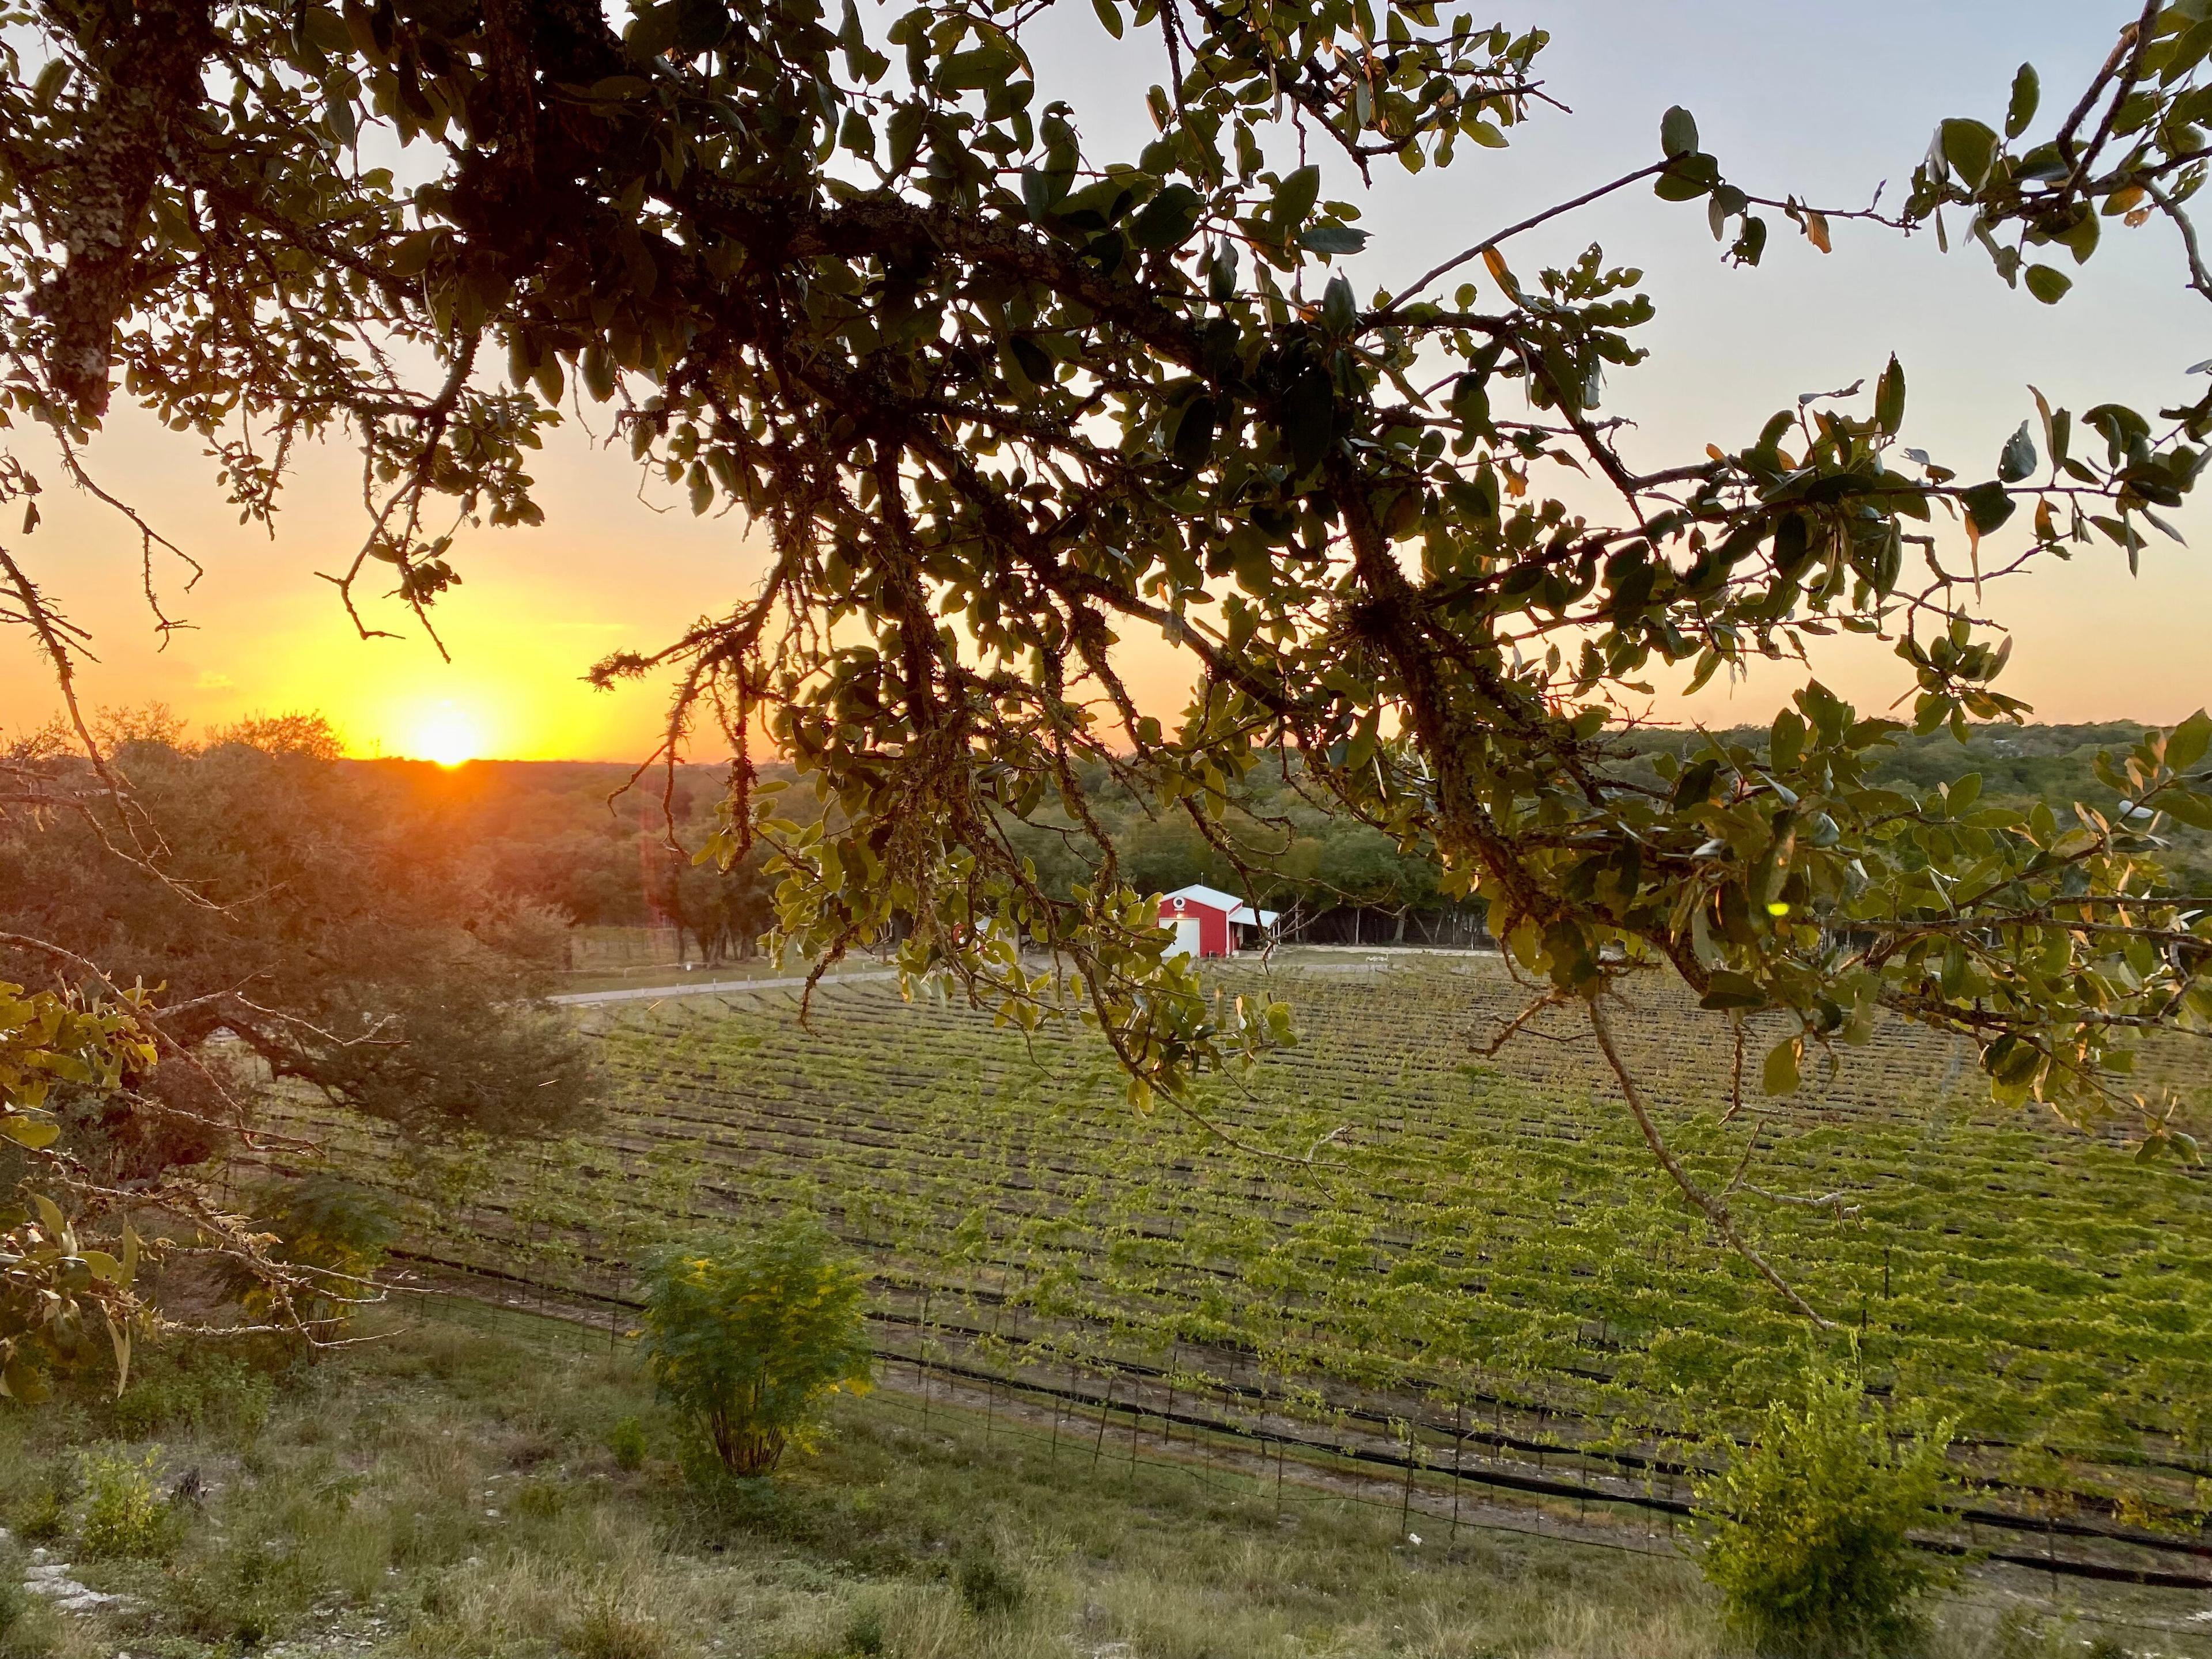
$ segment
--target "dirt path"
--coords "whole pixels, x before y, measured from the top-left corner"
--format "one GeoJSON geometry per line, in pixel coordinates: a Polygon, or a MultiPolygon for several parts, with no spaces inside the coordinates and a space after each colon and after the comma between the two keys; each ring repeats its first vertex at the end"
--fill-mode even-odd
{"type": "MultiPolygon", "coordinates": [[[[664,1000],[702,995],[796,989],[803,988],[808,981],[804,975],[724,981],[556,994],[548,999],[552,1004],[568,1006],[592,1006],[635,1001],[664,1000]]],[[[825,986],[896,980],[896,970],[870,970],[837,974],[825,977],[820,983],[825,986]]]]}

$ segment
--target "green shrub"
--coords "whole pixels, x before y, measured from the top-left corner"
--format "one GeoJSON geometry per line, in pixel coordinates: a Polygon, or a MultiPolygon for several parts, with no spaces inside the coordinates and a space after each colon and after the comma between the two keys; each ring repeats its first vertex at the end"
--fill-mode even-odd
{"type": "Polygon", "coordinates": [[[611,1584],[600,1584],[584,1598],[579,1614],[568,1626],[565,1646],[580,1659],[664,1659],[673,1645],[667,1627],[653,1616],[637,1593],[611,1584]]]}
{"type": "Polygon", "coordinates": [[[994,1550],[976,1547],[963,1553],[954,1572],[955,1586],[963,1603],[975,1615],[985,1616],[1009,1613],[1018,1609],[1027,1596],[1027,1585],[1019,1571],[1003,1561],[994,1550]]]}
{"type": "Polygon", "coordinates": [[[71,1508],[82,1486],[80,1464],[75,1458],[62,1456],[42,1461],[42,1477],[15,1510],[12,1516],[17,1534],[27,1543],[44,1545],[60,1538],[69,1530],[71,1508]]]}
{"type": "Polygon", "coordinates": [[[878,1659],[885,1652],[888,1637],[886,1619],[881,1602],[872,1598],[863,1601],[853,1609],[847,1624],[844,1638],[845,1650],[860,1659],[878,1659]]]}
{"type": "Polygon", "coordinates": [[[1857,1377],[1844,1369],[1814,1367],[1805,1371],[1789,1395],[1772,1403],[1751,1447],[1731,1448],[1719,1472],[1699,1482],[1697,1492],[1705,1534],[1704,1571],[1722,1594],[1732,1632],[1761,1655],[1827,1656],[1892,1654],[1909,1649],[1924,1629],[1917,1603],[1941,1578],[1936,1565],[1910,1545],[1908,1532],[1928,1516],[1943,1484],[1950,1425],[1887,1410],[1866,1399],[1857,1377]]]}
{"type": "Polygon", "coordinates": [[[659,1390],[701,1431],[723,1470],[743,1478],[773,1472],[787,1444],[811,1445],[830,1395],[842,1391],[864,1392],[869,1385],[871,1353],[864,1327],[865,1276],[860,1267],[832,1254],[828,1233],[811,1218],[791,1218],[750,1240],[719,1239],[665,1248],[648,1257],[641,1270],[647,1292],[642,1351],[659,1390]]]}
{"type": "Polygon", "coordinates": [[[618,1468],[634,1473],[643,1466],[648,1449],[648,1439],[642,1424],[636,1416],[628,1416],[617,1422],[609,1434],[606,1443],[618,1468]]]}
{"type": "Polygon", "coordinates": [[[131,1440],[179,1428],[200,1431],[222,1429],[248,1440],[259,1432],[274,1403],[276,1388],[270,1378],[236,1354],[180,1349],[173,1352],[157,1351],[136,1367],[130,1386],[110,1406],[110,1419],[118,1437],[131,1440]]]}
{"type": "Polygon", "coordinates": [[[293,1540],[239,1538],[229,1540],[206,1559],[173,1563],[167,1571],[165,1601],[169,1610],[192,1635],[234,1651],[255,1649],[283,1632],[331,1588],[310,1552],[300,1549],[293,1540]]]}
{"type": "Polygon", "coordinates": [[[386,1200],[374,1190],[323,1173],[264,1195],[259,1212],[276,1237],[276,1260],[301,1271],[305,1283],[289,1287],[289,1300],[275,1287],[257,1282],[241,1298],[246,1310],[257,1319],[294,1318],[319,1336],[328,1337],[342,1328],[367,1289],[360,1281],[372,1278],[382,1265],[398,1224],[386,1200]]]}
{"type": "Polygon", "coordinates": [[[164,1553],[172,1538],[173,1515],[158,1492],[153,1474],[161,1456],[158,1447],[136,1455],[118,1449],[90,1449],[80,1454],[87,1502],[79,1536],[86,1553],[97,1557],[149,1557],[164,1553]]]}
{"type": "Polygon", "coordinates": [[[533,1477],[522,1482],[516,1488],[508,1504],[516,1515],[543,1520],[553,1518],[562,1513],[568,1504],[569,1492],[558,1479],[549,1477],[533,1477]]]}

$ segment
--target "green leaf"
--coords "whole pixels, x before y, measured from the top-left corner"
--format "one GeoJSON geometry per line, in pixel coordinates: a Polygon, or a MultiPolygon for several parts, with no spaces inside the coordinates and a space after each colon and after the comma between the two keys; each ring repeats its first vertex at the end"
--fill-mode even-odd
{"type": "Polygon", "coordinates": [[[2176,773],[2185,772],[2203,758],[2212,745],[2212,716],[2202,708],[2176,726],[2168,736],[2166,747],[2166,763],[2176,773]]]}
{"type": "Polygon", "coordinates": [[[2059,244],[2067,247],[2073,254],[2077,264],[2085,264],[2094,252],[2100,239],[2100,220],[2097,215],[2085,211],[2075,223],[2056,238],[2059,244]]]}
{"type": "Polygon", "coordinates": [[[2074,281],[2069,275],[2052,266],[2039,263],[2027,266],[2024,273],[2025,284],[2032,295],[2045,305],[2055,305],[2071,288],[2074,281]]]}
{"type": "Polygon", "coordinates": [[[1345,226],[1318,225],[1302,231],[1297,240],[1299,246],[1309,252],[1331,255],[1358,253],[1369,240],[1369,233],[1345,226]]]}
{"type": "Polygon", "coordinates": [[[1701,805],[1710,801],[1714,783],[1717,776],[1719,763],[1717,759],[1708,757],[1692,763],[1684,769],[1675,784],[1671,803],[1677,810],[1693,805],[1701,805]]]}
{"type": "Polygon", "coordinates": [[[2006,483],[2017,483],[2031,476],[2036,469],[2039,458],[2027,422],[2024,421],[2014,434],[2008,439],[2001,453],[1998,470],[2000,480],[2006,483]]]}
{"type": "Polygon", "coordinates": [[[1883,432],[1893,435],[1900,431],[1906,405],[1906,382],[1905,372],[1898,358],[1893,356],[1879,380],[1876,391],[1876,422],[1883,432]]]}
{"type": "Polygon", "coordinates": [[[1485,432],[1491,428],[1492,416],[1486,382],[1481,375],[1471,373],[1459,375],[1451,395],[1450,406],[1453,416],[1471,432],[1485,432]]]}
{"type": "Polygon", "coordinates": [[[52,1144],[59,1135],[59,1127],[52,1121],[11,1114],[0,1121],[0,1134],[16,1144],[31,1150],[40,1150],[52,1144]]]}
{"type": "Polygon", "coordinates": [[[1768,228],[1765,219],[1750,215],[1745,218],[1738,237],[1729,251],[1727,257],[1740,266],[1757,266],[1763,253],[1768,234],[1768,228]]]}
{"type": "Polygon", "coordinates": [[[1024,167],[1021,175],[1022,192],[1025,206],[1033,222],[1042,226],[1051,217],[1062,194],[1066,179],[1052,172],[1024,167]]]}
{"type": "Polygon", "coordinates": [[[1677,202],[1697,199],[1707,194],[1720,180],[1717,161],[1709,155],[1699,153],[1677,157],[1655,183],[1655,192],[1661,199],[1677,202]]]}
{"type": "Polygon", "coordinates": [[[1192,401],[1182,413],[1176,423],[1171,443],[1171,453],[1177,465],[1195,471],[1210,459],[1216,431],[1218,415],[1214,399],[1202,396],[1192,401]]]}
{"type": "Polygon", "coordinates": [[[2039,78],[2033,64],[2023,63],[2018,69],[2012,86],[2005,125],[2005,134],[2008,138],[2018,138],[2033,122],[2039,103],[2039,78]]]}
{"type": "Polygon", "coordinates": [[[1016,335],[1007,341],[1008,350],[1023,373],[1033,385],[1041,388],[1052,385],[1056,378],[1056,371],[1052,359],[1034,340],[1025,336],[1016,335]]]}
{"type": "Polygon", "coordinates": [[[951,55],[940,63],[936,82],[945,91],[980,90],[994,87],[1007,79],[1015,64],[1012,55],[998,46],[990,46],[951,55]]]}
{"type": "Polygon", "coordinates": [[[1334,392],[1328,375],[1318,368],[1309,368],[1294,381],[1281,402],[1281,422],[1285,441],[1290,453],[1293,476],[1302,477],[1318,465],[1327,451],[1334,424],[1334,392]]]}
{"type": "Polygon", "coordinates": [[[1996,133],[1983,123],[1968,118],[1943,120],[1939,129],[1938,147],[1944,160],[1968,188],[1978,188],[1988,176],[2000,143],[1996,133]]]}
{"type": "Polygon", "coordinates": [[[1978,533],[1987,535],[2001,526],[2014,514],[2015,504],[2000,483],[1992,481],[1965,490],[1960,497],[1978,533]]]}
{"type": "Polygon", "coordinates": [[[1662,117],[1660,130],[1663,154],[1669,158],[1694,154],[1698,149],[1698,133],[1695,119],[1686,109],[1678,106],[1669,108],[1662,117]]]}
{"type": "Polygon", "coordinates": [[[1984,1053],[1983,1066],[1996,1084],[2009,1089],[2021,1089],[2031,1083],[2042,1067],[2045,1055],[2034,1043],[2009,1033],[1997,1038],[1984,1053]]]}
{"type": "Polygon", "coordinates": [[[40,1403],[49,1396],[51,1390],[40,1374],[23,1358],[17,1356],[9,1358],[0,1368],[0,1393],[23,1404],[31,1405],[40,1403]]]}
{"type": "Polygon", "coordinates": [[[1782,1096],[1794,1091],[1800,1083],[1800,1060],[1803,1041],[1802,1037],[1793,1037],[1776,1045],[1766,1055],[1762,1070],[1762,1087],[1768,1096],[1782,1096]]]}
{"type": "Polygon", "coordinates": [[[1269,209],[1269,216],[1278,226],[1287,227],[1300,223],[1314,207],[1321,185],[1320,167],[1310,165],[1294,171],[1279,185],[1269,209]]]}
{"type": "Polygon", "coordinates": [[[580,361],[586,388],[595,401],[604,403],[613,398],[617,386],[617,368],[611,354],[597,341],[587,347],[580,361]]]}
{"type": "Polygon", "coordinates": [[[1142,250],[1164,250],[1181,246],[1194,228],[1204,202],[1197,191],[1184,185],[1172,183],[1163,190],[1137,214],[1127,234],[1131,245],[1142,250]]]}
{"type": "Polygon", "coordinates": [[[1773,769],[1778,771],[1794,770],[1801,759],[1808,729],[1805,721],[1794,709],[1785,708],[1775,716],[1770,736],[1769,761],[1773,769]]]}
{"type": "Polygon", "coordinates": [[[1325,289],[1322,307],[1322,319],[1333,334],[1346,337],[1358,327],[1358,310],[1356,296],[1349,281],[1340,273],[1332,278],[1325,289]]]}
{"type": "Polygon", "coordinates": [[[1711,975],[1700,1003],[1700,1007],[1711,1011],[1753,1010],[1766,1006],[1769,1000],[1765,991],[1749,976],[1730,970],[1719,970],[1711,975]]]}
{"type": "Polygon", "coordinates": [[[1123,33],[1123,24],[1120,10],[1114,0],[1092,0],[1094,9],[1100,21],[1110,36],[1116,40],[1121,39],[1123,33]]]}
{"type": "Polygon", "coordinates": [[[404,278],[418,275],[427,267],[436,247],[439,233],[429,231],[417,231],[401,239],[386,264],[391,275],[404,278]]]}
{"type": "Polygon", "coordinates": [[[2197,830],[2212,830],[2212,798],[2180,789],[2167,789],[2156,797],[2157,807],[2176,821],[2197,830]]]}

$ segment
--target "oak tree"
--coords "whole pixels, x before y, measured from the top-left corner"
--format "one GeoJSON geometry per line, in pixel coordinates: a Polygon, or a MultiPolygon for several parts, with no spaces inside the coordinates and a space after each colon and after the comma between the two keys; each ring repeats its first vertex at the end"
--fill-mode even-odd
{"type": "MultiPolygon", "coordinates": [[[[217,1064],[227,1038],[261,1076],[301,1085],[414,1137],[556,1131],[574,1127],[593,1109],[597,1079],[580,1036],[541,1000],[565,945],[556,918],[487,889],[471,855],[400,779],[340,761],[335,736],[319,718],[249,720],[195,742],[180,730],[130,720],[102,745],[108,765],[129,781],[128,817],[96,789],[84,811],[0,824],[0,970],[32,981],[49,964],[6,939],[33,938],[99,963],[104,980],[149,988],[168,1041],[217,1064]],[[114,856],[142,823],[161,842],[149,857],[114,856]]],[[[166,1119],[118,1104],[106,1110],[109,1174],[137,1177],[207,1157],[228,1141],[199,1068],[155,1067],[144,1090],[184,1109],[166,1119]]]]}
{"type": "MultiPolygon", "coordinates": [[[[1807,683],[1758,744],[1714,740],[1653,781],[1625,763],[1617,712],[1656,673],[1701,681],[1841,631],[1893,641],[1920,732],[2021,712],[1997,684],[2008,647],[1974,603],[1983,578],[2082,550],[2129,563],[2195,484],[2212,430],[2212,398],[2178,386],[2168,409],[2036,407],[1996,455],[1936,457],[1912,445],[1905,364],[1870,361],[1859,390],[1787,404],[1756,429],[1700,435],[1661,465],[1632,456],[1604,404],[1653,309],[1635,267],[1595,247],[1556,269],[1532,269],[1516,239],[1622,191],[1650,191],[1707,219],[1729,260],[1755,265],[1773,235],[1928,235],[1981,246],[2001,279],[2056,305],[2101,241],[2150,221],[2178,229],[2182,276],[2211,297],[2188,209],[2207,167],[2212,29],[2203,0],[2151,0],[2050,98],[2033,67],[1934,135],[1894,208],[1826,209],[1705,145],[1688,111],[1668,112],[1644,165],[1489,234],[1428,272],[1363,294],[1335,264],[1366,244],[1356,203],[1324,196],[1322,170],[1480,168],[1484,150],[1542,140],[1544,33],[1407,0],[1092,0],[1097,29],[1153,43],[1152,140],[1124,155],[1088,142],[1028,46],[1049,0],[939,0],[835,11],[800,0],[11,0],[0,46],[0,240],[9,418],[49,428],[73,469],[118,393],[207,446],[241,513],[265,516],[303,443],[342,434],[362,451],[369,519],[343,599],[387,584],[428,623],[453,581],[465,523],[535,523],[532,456],[570,398],[607,405],[637,458],[706,512],[733,506],[769,554],[762,583],[672,641],[602,662],[598,676],[672,675],[671,743],[712,725],[737,751],[720,853],[776,845],[783,933],[824,961],[892,929],[911,971],[946,971],[1018,1020],[1093,1019],[1146,1099],[1290,1038],[1286,1011],[1255,1000],[1219,1017],[1089,810],[1089,768],[1218,836],[1243,777],[1286,753],[1306,786],[1439,866],[1448,896],[1480,897],[1516,963],[1589,1015],[1608,1057],[1607,988],[1656,967],[1719,1010],[1784,1010],[1792,1030],[1763,1064],[1770,1090],[1794,1087],[1812,1048],[1863,1041],[1886,1013],[1971,1036],[1996,1096],[2083,1114],[2137,1109],[2123,1068],[2139,1033],[2212,1019],[2203,907],[2154,890],[2160,823],[2212,823],[2203,715],[2110,762],[2125,821],[1873,787],[1869,760],[1901,727],[1807,683]],[[1196,687],[1179,722],[1138,708],[1119,643],[1143,633],[1184,653],[1196,687]],[[1055,894],[1019,854],[1009,826],[1044,813],[1082,839],[1090,879],[1055,894]],[[758,744],[789,759],[825,810],[788,813],[753,784],[758,744]]],[[[20,560],[1,565],[21,614],[64,660],[70,644],[20,560]]],[[[1728,1207],[1674,1167],[1626,1070],[1622,1090],[1656,1151],[1725,1234],[1728,1207]]],[[[2148,1101],[2146,1146],[2185,1147],[2148,1101]]]]}

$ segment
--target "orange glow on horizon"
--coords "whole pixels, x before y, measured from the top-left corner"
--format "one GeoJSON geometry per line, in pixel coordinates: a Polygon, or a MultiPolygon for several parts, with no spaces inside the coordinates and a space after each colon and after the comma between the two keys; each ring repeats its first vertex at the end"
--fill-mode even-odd
{"type": "Polygon", "coordinates": [[[472,711],[446,702],[416,719],[407,745],[411,757],[430,761],[449,770],[480,757],[487,746],[483,723],[472,711]]]}

